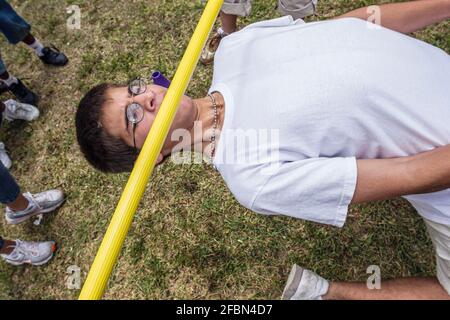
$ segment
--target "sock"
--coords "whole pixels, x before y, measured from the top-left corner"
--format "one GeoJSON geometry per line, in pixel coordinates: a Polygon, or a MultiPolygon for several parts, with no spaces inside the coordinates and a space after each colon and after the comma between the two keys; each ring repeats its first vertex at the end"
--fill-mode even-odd
{"type": "Polygon", "coordinates": [[[322,300],[322,296],[326,295],[329,289],[329,283],[328,281],[309,270],[304,270],[299,285],[295,294],[296,299],[305,300],[322,300]]]}
{"type": "Polygon", "coordinates": [[[35,39],[35,41],[31,44],[28,46],[31,48],[35,51],[39,58],[40,57],[44,55],[43,52],[44,47],[42,43],[37,39],[35,39]]]}
{"type": "Polygon", "coordinates": [[[228,35],[229,35],[229,34],[225,32],[222,28],[223,27],[219,27],[217,30],[218,33],[222,38],[228,35]]]}
{"type": "Polygon", "coordinates": [[[27,193],[23,193],[23,195],[28,201],[29,202],[27,208],[23,209],[25,210],[16,211],[8,207],[8,209],[12,211],[14,213],[21,212],[23,214],[28,212],[35,207],[35,204],[33,199],[29,193],[30,192],[25,192],[27,193]]]}
{"type": "Polygon", "coordinates": [[[7,79],[0,79],[2,81],[9,87],[13,84],[16,83],[18,83],[18,79],[13,76],[10,73],[9,76],[7,79]]]}
{"type": "Polygon", "coordinates": [[[5,249],[9,249],[12,248],[12,250],[8,253],[2,253],[1,256],[4,257],[9,257],[14,251],[17,244],[16,241],[7,241],[5,240],[2,248],[6,251],[5,249]]]}

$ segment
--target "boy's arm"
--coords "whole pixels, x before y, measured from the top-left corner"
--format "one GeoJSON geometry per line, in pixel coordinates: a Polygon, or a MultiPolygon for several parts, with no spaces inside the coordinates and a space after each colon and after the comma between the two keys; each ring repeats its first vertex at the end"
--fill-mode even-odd
{"type": "Polygon", "coordinates": [[[435,192],[450,188],[450,144],[430,151],[407,157],[387,159],[357,160],[358,171],[356,188],[352,203],[359,203],[363,202],[387,199],[399,196],[414,194],[435,192]]]}
{"type": "Polygon", "coordinates": [[[450,0],[419,0],[410,2],[383,4],[378,6],[363,7],[349,12],[336,18],[353,17],[376,23],[378,22],[385,27],[403,33],[411,33],[431,25],[445,20],[450,18],[450,0]],[[379,13],[379,17],[375,16],[379,13]]]}

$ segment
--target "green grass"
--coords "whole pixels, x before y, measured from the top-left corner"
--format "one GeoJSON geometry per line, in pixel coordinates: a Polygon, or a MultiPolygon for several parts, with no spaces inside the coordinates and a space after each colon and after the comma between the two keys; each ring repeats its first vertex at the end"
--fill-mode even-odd
{"type": "MultiPolygon", "coordinates": [[[[18,226],[7,226],[2,218],[0,225],[0,234],[5,237],[38,240],[54,239],[61,247],[53,260],[44,267],[13,267],[0,261],[0,299],[75,299],[80,291],[66,288],[67,268],[72,265],[80,266],[84,280],[126,181],[127,175],[107,175],[94,171],[81,156],[75,139],[74,116],[78,102],[88,88],[102,81],[124,81],[138,75],[148,75],[152,69],[160,69],[171,78],[202,12],[201,1],[173,1],[163,0],[141,1],[35,1],[11,1],[33,26],[33,32],[46,43],[53,43],[69,56],[70,64],[62,69],[45,68],[24,45],[9,46],[2,39],[1,52],[12,73],[24,79],[41,97],[41,117],[37,122],[7,124],[0,130],[0,138],[10,150],[14,162],[12,172],[24,190],[35,192],[56,187],[64,189],[68,200],[61,209],[45,218],[41,227],[28,222],[18,226]],[[82,12],[81,31],[66,30],[66,6],[79,3],[82,12]]],[[[167,162],[155,171],[144,196],[105,295],[107,299],[215,298],[234,299],[279,298],[290,267],[294,263],[306,266],[333,280],[366,280],[366,268],[374,263],[381,267],[383,278],[415,275],[434,275],[434,257],[432,247],[421,219],[406,201],[397,200],[352,207],[345,228],[339,229],[282,217],[265,217],[246,210],[235,201],[218,174],[207,165],[177,165],[167,162]]],[[[342,1],[320,0],[319,16],[308,20],[325,19],[376,1],[342,1]]],[[[450,24],[446,22],[417,33],[419,38],[450,52],[450,24]]],[[[198,65],[187,92],[193,96],[205,95],[211,80],[212,68],[198,65]]],[[[243,25],[263,19],[276,18],[275,0],[256,1],[253,15],[239,21],[243,25]]]]}

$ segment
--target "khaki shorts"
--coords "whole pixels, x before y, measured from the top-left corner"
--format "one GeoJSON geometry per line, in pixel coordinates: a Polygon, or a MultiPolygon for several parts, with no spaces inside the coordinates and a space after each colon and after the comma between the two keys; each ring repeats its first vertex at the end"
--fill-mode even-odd
{"type": "Polygon", "coordinates": [[[440,283],[450,296],[450,225],[445,225],[430,221],[431,220],[424,219],[427,227],[428,232],[432,240],[435,249],[436,255],[436,260],[437,278],[440,283]]]}
{"type": "MultiPolygon", "coordinates": [[[[315,13],[317,4],[317,0],[278,0],[278,10],[281,14],[286,15],[291,15],[295,19],[303,18],[307,16],[315,13]]],[[[224,3],[222,7],[222,11],[227,14],[231,14],[241,16],[247,16],[250,14],[252,7],[252,0],[224,0],[224,3]]]]}

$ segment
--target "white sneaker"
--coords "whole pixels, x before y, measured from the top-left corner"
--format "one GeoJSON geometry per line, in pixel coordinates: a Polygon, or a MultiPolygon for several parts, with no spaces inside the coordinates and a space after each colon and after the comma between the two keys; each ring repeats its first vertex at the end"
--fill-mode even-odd
{"type": "Polygon", "coordinates": [[[12,162],[5,148],[5,146],[3,142],[0,142],[0,160],[2,163],[6,168],[6,169],[10,169],[11,165],[12,167],[12,162]]]}
{"type": "Polygon", "coordinates": [[[28,242],[19,240],[15,240],[16,244],[12,252],[8,255],[2,254],[0,255],[6,262],[16,266],[21,265],[26,263],[37,266],[42,265],[46,263],[52,258],[53,254],[56,250],[56,243],[52,241],[44,242],[28,242]]]}
{"type": "Polygon", "coordinates": [[[4,103],[6,107],[4,112],[4,116],[6,120],[11,121],[18,119],[19,120],[32,121],[38,118],[40,113],[38,109],[34,106],[29,104],[19,102],[12,99],[5,101],[4,103]]]}
{"type": "Polygon", "coordinates": [[[54,210],[60,206],[64,201],[64,195],[62,191],[58,190],[49,190],[37,194],[23,193],[24,197],[29,201],[29,205],[25,210],[19,211],[14,211],[8,207],[6,207],[5,216],[7,223],[12,224],[17,224],[27,220],[32,217],[41,214],[50,212],[54,210]]]}
{"type": "Polygon", "coordinates": [[[285,287],[282,296],[282,300],[322,300],[322,296],[328,292],[329,286],[329,282],[315,273],[309,270],[302,268],[295,264],[292,268],[285,287]]]}

